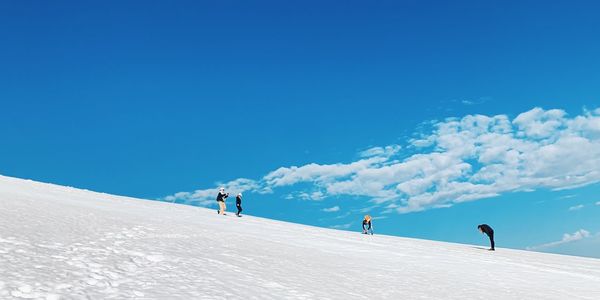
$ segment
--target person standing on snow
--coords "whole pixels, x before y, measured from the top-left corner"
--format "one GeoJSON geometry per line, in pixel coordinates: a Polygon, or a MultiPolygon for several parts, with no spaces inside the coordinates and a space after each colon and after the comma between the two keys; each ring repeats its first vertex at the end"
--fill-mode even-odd
{"type": "Polygon", "coordinates": [[[490,251],[495,251],[494,232],[494,231],[489,225],[485,224],[478,225],[478,230],[482,233],[484,233],[489,237],[491,245],[490,251]]]}
{"type": "Polygon", "coordinates": [[[216,200],[219,206],[218,214],[226,215],[225,213],[226,209],[225,200],[229,195],[229,193],[225,193],[225,190],[222,186],[219,190],[219,193],[216,200]]]}
{"type": "Polygon", "coordinates": [[[241,204],[242,198],[242,193],[239,193],[236,197],[236,206],[238,211],[237,211],[236,215],[239,217],[241,217],[240,213],[241,213],[243,209],[242,208],[241,204]]]}
{"type": "Polygon", "coordinates": [[[364,234],[369,234],[373,235],[372,225],[371,220],[371,216],[369,215],[365,215],[365,216],[362,223],[363,233],[364,234]]]}

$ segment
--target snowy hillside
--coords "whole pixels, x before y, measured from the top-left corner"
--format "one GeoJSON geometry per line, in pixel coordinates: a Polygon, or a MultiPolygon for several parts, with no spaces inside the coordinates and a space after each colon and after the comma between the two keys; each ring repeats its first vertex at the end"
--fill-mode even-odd
{"type": "Polygon", "coordinates": [[[251,217],[219,216],[215,210],[121,197],[0,176],[0,299],[26,298],[49,299],[121,299],[126,298],[151,299],[449,299],[600,299],[600,260],[503,249],[493,252],[485,251],[483,247],[383,236],[367,236],[357,233],[318,228],[251,217]]]}

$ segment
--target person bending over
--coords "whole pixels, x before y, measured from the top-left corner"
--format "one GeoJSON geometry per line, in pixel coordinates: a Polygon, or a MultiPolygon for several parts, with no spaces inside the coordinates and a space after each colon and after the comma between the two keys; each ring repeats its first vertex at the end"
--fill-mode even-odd
{"type": "Polygon", "coordinates": [[[491,246],[489,250],[491,251],[495,251],[494,232],[494,231],[489,225],[485,224],[478,225],[478,229],[481,233],[485,233],[488,236],[490,240],[491,246]]]}

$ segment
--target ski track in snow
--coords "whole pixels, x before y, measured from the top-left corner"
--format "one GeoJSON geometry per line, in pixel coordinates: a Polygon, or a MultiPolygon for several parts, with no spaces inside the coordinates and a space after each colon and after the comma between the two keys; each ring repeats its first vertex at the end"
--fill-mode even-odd
{"type": "Polygon", "coordinates": [[[475,246],[376,235],[368,236],[358,233],[319,228],[252,217],[218,216],[214,210],[116,196],[0,176],[0,299],[317,299],[600,299],[600,260],[504,249],[492,253],[475,246]]]}

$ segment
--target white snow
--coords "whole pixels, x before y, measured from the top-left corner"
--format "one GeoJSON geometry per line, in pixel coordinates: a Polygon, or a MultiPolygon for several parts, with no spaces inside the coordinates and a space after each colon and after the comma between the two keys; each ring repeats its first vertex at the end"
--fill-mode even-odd
{"type": "Polygon", "coordinates": [[[241,217],[217,215],[216,210],[151,201],[146,201],[0,176],[0,299],[331,299],[600,299],[600,260],[595,259],[504,249],[500,248],[495,252],[484,251],[485,247],[377,235],[367,236],[359,233],[312,227],[247,216],[241,217]]]}

